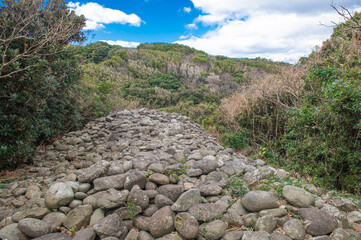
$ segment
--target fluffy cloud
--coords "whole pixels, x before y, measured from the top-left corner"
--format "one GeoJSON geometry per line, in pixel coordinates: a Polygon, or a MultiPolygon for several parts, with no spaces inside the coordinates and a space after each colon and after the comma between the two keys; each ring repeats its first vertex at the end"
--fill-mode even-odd
{"type": "Polygon", "coordinates": [[[117,40],[118,41],[106,40],[101,40],[99,41],[106,42],[111,45],[116,45],[121,46],[127,48],[134,48],[141,44],[138,42],[132,42],[117,40]]]}
{"type": "Polygon", "coordinates": [[[183,10],[184,12],[189,13],[191,12],[191,8],[189,7],[184,7],[183,10]]]}
{"type": "Polygon", "coordinates": [[[114,9],[106,8],[98,4],[99,3],[90,2],[82,5],[78,2],[75,3],[73,2],[68,3],[68,7],[73,10],[79,15],[84,15],[87,20],[86,23],[85,30],[96,30],[106,27],[102,24],[116,23],[121,24],[128,24],[132,26],[140,26],[142,22],[141,18],[134,14],[127,14],[119,10],[114,9]]]}
{"type": "MultiPolygon", "coordinates": [[[[202,15],[198,16],[192,24],[196,25],[201,24],[213,27],[208,32],[201,36],[194,36],[176,42],[183,44],[202,50],[214,55],[225,55],[231,57],[264,57],[279,61],[296,62],[300,56],[304,56],[310,53],[313,47],[320,44],[330,36],[332,29],[321,25],[319,23],[328,24],[332,21],[339,22],[340,18],[330,6],[332,2],[336,6],[342,5],[336,0],[328,2],[324,0],[293,0],[291,3],[283,0],[256,0],[252,1],[244,0],[192,0],[194,7],[202,10],[202,15]]],[[[348,0],[347,7],[352,8],[357,5],[358,0],[348,0]]]]}

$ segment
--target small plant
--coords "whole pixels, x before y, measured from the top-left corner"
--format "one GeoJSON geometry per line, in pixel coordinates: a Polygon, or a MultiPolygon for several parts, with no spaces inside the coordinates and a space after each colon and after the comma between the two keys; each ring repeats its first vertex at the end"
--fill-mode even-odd
{"type": "Polygon", "coordinates": [[[73,226],[73,227],[69,229],[70,232],[73,237],[78,229],[77,226],[73,226]]]}
{"type": "Polygon", "coordinates": [[[169,170],[168,173],[169,174],[172,176],[174,176],[178,182],[180,179],[180,177],[181,175],[186,173],[187,169],[188,168],[190,167],[186,165],[186,160],[185,158],[182,160],[178,160],[178,165],[179,169],[177,170],[169,170]]]}
{"type": "Polygon", "coordinates": [[[136,219],[135,214],[136,216],[135,211],[135,204],[130,201],[128,201],[128,216],[134,223],[136,219]]]}
{"type": "Polygon", "coordinates": [[[148,172],[146,174],[146,178],[149,182],[149,177],[154,173],[150,170],[148,170],[148,172]]]}
{"type": "Polygon", "coordinates": [[[206,235],[208,231],[204,226],[202,230],[200,233],[202,236],[206,237],[206,235]]]}
{"type": "Polygon", "coordinates": [[[245,195],[248,191],[248,189],[244,186],[244,182],[243,181],[240,177],[235,176],[231,176],[233,177],[230,177],[229,181],[227,184],[226,188],[230,191],[232,191],[233,195],[234,195],[237,197],[241,197],[245,195]]]}
{"type": "Polygon", "coordinates": [[[182,220],[178,215],[176,218],[176,221],[181,228],[183,226],[182,221],[182,220]]]}
{"type": "Polygon", "coordinates": [[[298,212],[295,211],[291,209],[287,209],[288,214],[287,215],[287,216],[299,219],[301,219],[301,217],[298,212]]]}

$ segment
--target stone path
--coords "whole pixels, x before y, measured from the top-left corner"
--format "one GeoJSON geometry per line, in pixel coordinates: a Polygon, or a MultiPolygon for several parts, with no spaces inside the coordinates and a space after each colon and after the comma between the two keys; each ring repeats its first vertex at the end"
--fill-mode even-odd
{"type": "Polygon", "coordinates": [[[29,239],[44,240],[85,240],[104,239],[108,240],[123,239],[131,240],[166,239],[222,239],[226,240],[239,239],[247,240],[320,239],[361,239],[361,217],[360,206],[347,199],[335,196],[310,184],[304,184],[290,177],[286,171],[268,166],[264,161],[250,159],[229,149],[223,149],[214,138],[204,133],[201,127],[184,116],[141,109],[134,111],[121,111],[89,123],[83,130],[69,133],[42,152],[38,160],[30,170],[27,179],[6,184],[0,191],[0,238],[11,240],[29,239]]]}

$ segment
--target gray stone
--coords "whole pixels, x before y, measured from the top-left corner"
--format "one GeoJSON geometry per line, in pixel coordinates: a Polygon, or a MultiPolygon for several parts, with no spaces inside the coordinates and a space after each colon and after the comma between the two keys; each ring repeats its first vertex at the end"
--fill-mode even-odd
{"type": "Polygon", "coordinates": [[[133,187],[133,188],[130,192],[128,198],[128,203],[131,203],[137,206],[140,206],[142,210],[143,209],[146,209],[149,205],[149,198],[147,194],[142,190],[141,189],[137,189],[133,187]]]}
{"type": "Polygon", "coordinates": [[[133,229],[129,231],[125,239],[126,240],[137,240],[138,238],[138,233],[139,235],[138,231],[137,231],[134,229],[133,229]]]}
{"type": "Polygon", "coordinates": [[[109,167],[107,174],[108,175],[112,175],[123,174],[125,172],[124,169],[123,164],[120,162],[112,162],[110,166],[109,167]]]}
{"type": "Polygon", "coordinates": [[[137,185],[142,189],[144,188],[147,181],[146,176],[142,173],[138,171],[134,171],[128,174],[127,175],[124,185],[124,188],[128,190],[130,190],[134,187],[133,186],[137,185]]]}
{"type": "Polygon", "coordinates": [[[118,191],[112,188],[108,190],[104,192],[103,192],[97,200],[97,206],[100,208],[105,209],[109,209],[121,206],[121,205],[125,204],[126,200],[128,196],[129,192],[128,190],[118,191]]]}
{"type": "Polygon", "coordinates": [[[245,209],[251,212],[258,212],[265,209],[270,209],[278,207],[278,201],[276,197],[275,197],[273,193],[264,191],[260,191],[256,190],[258,191],[251,191],[246,194],[242,199],[242,204],[245,209]]]}
{"type": "Polygon", "coordinates": [[[277,208],[275,209],[269,209],[260,211],[259,214],[261,217],[265,215],[270,214],[275,217],[282,217],[286,215],[288,214],[286,213],[288,213],[286,209],[281,208],[277,208]]]}
{"type": "Polygon", "coordinates": [[[139,216],[137,217],[136,218],[135,223],[136,227],[140,229],[145,231],[149,231],[149,222],[150,218],[148,217],[143,216],[139,216]]]}
{"type": "Polygon", "coordinates": [[[274,232],[270,235],[269,240],[292,240],[292,239],[284,234],[278,232],[274,232]]]}
{"type": "Polygon", "coordinates": [[[105,213],[103,209],[99,208],[95,210],[92,215],[90,219],[89,226],[91,227],[99,221],[105,217],[105,213]]]}
{"type": "Polygon", "coordinates": [[[209,184],[205,185],[202,185],[199,189],[201,193],[202,196],[214,196],[218,195],[222,193],[222,188],[217,184],[209,184]]]}
{"type": "Polygon", "coordinates": [[[158,191],[154,190],[145,190],[145,192],[149,198],[150,199],[154,199],[156,196],[157,195],[159,194],[158,191]]]}
{"type": "Polygon", "coordinates": [[[349,212],[347,215],[347,219],[350,223],[354,223],[361,222],[361,212],[357,211],[351,211],[353,212],[349,212]]]}
{"type": "Polygon", "coordinates": [[[138,236],[138,240],[154,240],[154,239],[148,232],[141,230],[143,231],[140,231],[138,236]]]}
{"type": "Polygon", "coordinates": [[[80,200],[75,199],[75,200],[72,201],[69,205],[70,208],[73,209],[83,204],[84,203],[80,200]]]}
{"type": "Polygon", "coordinates": [[[185,212],[184,212],[177,214],[174,219],[174,225],[176,229],[179,233],[183,237],[187,239],[193,239],[197,238],[199,229],[199,225],[198,222],[194,216],[189,213],[185,212]]]}
{"type": "Polygon", "coordinates": [[[99,191],[106,190],[111,188],[118,189],[122,189],[124,186],[125,181],[127,176],[124,174],[118,174],[120,175],[116,175],[98,178],[93,181],[95,191],[99,191]]]}
{"type": "Polygon", "coordinates": [[[122,220],[128,219],[132,219],[140,213],[142,212],[142,208],[140,206],[132,205],[128,203],[128,205],[127,207],[123,207],[119,208],[113,212],[118,214],[122,220]]]}
{"type": "Polygon", "coordinates": [[[172,232],[174,229],[174,214],[169,206],[166,206],[154,213],[152,217],[149,220],[149,229],[152,236],[157,237],[161,237],[172,232]]]}
{"type": "Polygon", "coordinates": [[[143,211],[143,215],[146,216],[150,217],[151,216],[158,210],[158,207],[154,204],[150,204],[148,208],[143,211]]]}
{"type": "Polygon", "coordinates": [[[125,224],[120,218],[117,214],[112,214],[97,222],[93,227],[97,234],[100,238],[113,237],[115,237],[119,239],[123,239],[127,236],[128,230],[125,224]]]}
{"type": "Polygon", "coordinates": [[[33,185],[29,185],[26,189],[26,193],[25,194],[26,198],[30,199],[34,196],[33,195],[39,192],[41,192],[41,191],[38,185],[37,185],[31,184],[33,185]]]}
{"type": "Polygon", "coordinates": [[[61,206],[65,206],[71,202],[74,198],[74,193],[71,187],[68,185],[64,183],[60,182],[53,184],[47,191],[45,195],[45,203],[47,207],[51,209],[55,209],[61,207],[61,206]]]}
{"type": "Polygon", "coordinates": [[[105,191],[101,191],[103,192],[100,192],[90,195],[84,199],[83,200],[83,204],[88,204],[92,205],[93,209],[94,209],[98,208],[97,203],[98,199],[105,193],[105,191]]]}
{"type": "Polygon", "coordinates": [[[298,207],[305,207],[314,206],[315,204],[315,196],[312,194],[301,188],[295,187],[296,186],[285,185],[282,190],[283,194],[287,201],[294,205],[298,207]]]}
{"type": "Polygon", "coordinates": [[[175,203],[172,200],[165,196],[161,194],[158,194],[155,198],[155,204],[157,207],[159,209],[165,206],[171,206],[175,203]]]}
{"type": "Polygon", "coordinates": [[[62,227],[67,218],[65,214],[60,212],[53,212],[48,214],[42,219],[42,220],[47,223],[51,226],[52,232],[53,232],[57,231],[57,227],[62,227]]]}
{"type": "Polygon", "coordinates": [[[190,167],[197,169],[201,169],[203,174],[207,174],[217,169],[218,167],[218,165],[216,161],[201,160],[196,162],[190,167]]]}
{"type": "Polygon", "coordinates": [[[186,176],[193,177],[197,177],[201,175],[202,175],[202,171],[201,169],[197,169],[191,168],[192,169],[187,169],[186,174],[188,175],[186,176]]]}
{"type": "Polygon", "coordinates": [[[360,240],[361,238],[358,233],[353,230],[349,229],[344,229],[338,228],[333,231],[333,236],[331,237],[335,240],[360,240]]]}
{"type": "Polygon", "coordinates": [[[215,203],[204,203],[206,204],[201,204],[195,205],[188,210],[188,212],[194,216],[198,221],[208,221],[212,220],[216,217],[220,217],[226,210],[226,207],[223,205],[215,203]]]}
{"type": "Polygon", "coordinates": [[[314,236],[319,236],[328,234],[333,231],[336,227],[337,226],[337,222],[335,218],[325,211],[317,209],[318,208],[300,208],[299,213],[304,221],[308,221],[309,223],[306,228],[306,232],[311,235],[314,236]]]}
{"type": "Polygon", "coordinates": [[[227,223],[232,226],[236,227],[240,227],[245,224],[244,223],[242,217],[239,215],[231,213],[227,213],[222,216],[221,220],[227,223]]]}
{"type": "Polygon", "coordinates": [[[270,234],[264,231],[250,232],[252,231],[245,231],[243,236],[242,240],[269,240],[269,238],[270,234]]]}
{"type": "Polygon", "coordinates": [[[80,192],[86,193],[90,190],[91,186],[91,184],[89,183],[83,183],[79,185],[78,190],[80,192]]]}
{"type": "Polygon", "coordinates": [[[25,218],[32,218],[41,219],[45,216],[50,213],[50,210],[48,208],[44,208],[36,207],[34,208],[28,209],[23,212],[19,217],[18,219],[19,221],[25,218]]]}
{"type": "Polygon", "coordinates": [[[34,240],[72,240],[72,238],[66,234],[64,233],[52,233],[39,237],[32,239],[34,240]]]}
{"type": "Polygon", "coordinates": [[[91,216],[92,216],[93,210],[91,205],[82,205],[72,210],[67,214],[67,218],[65,222],[64,223],[65,226],[69,229],[75,226],[78,228],[76,229],[82,229],[80,228],[85,227],[89,224],[91,216]]]}
{"type": "Polygon", "coordinates": [[[193,206],[201,203],[201,195],[199,190],[197,189],[191,189],[181,194],[177,200],[172,206],[171,209],[174,211],[179,211],[177,212],[186,211],[193,206]]]}
{"type": "Polygon", "coordinates": [[[165,175],[160,173],[154,173],[149,176],[149,180],[159,185],[162,185],[169,184],[170,181],[169,180],[168,176],[165,175]]]}
{"type": "Polygon", "coordinates": [[[199,226],[199,234],[203,236],[204,238],[209,239],[219,239],[223,237],[226,234],[227,226],[223,221],[219,220],[217,220],[207,223],[203,223],[203,224],[199,226]]]}
{"type": "Polygon", "coordinates": [[[170,199],[174,202],[176,201],[183,192],[184,191],[183,186],[179,185],[167,184],[169,185],[164,185],[160,186],[157,190],[160,194],[164,195],[170,199]]]}
{"type": "Polygon", "coordinates": [[[274,229],[275,229],[277,225],[277,221],[276,220],[271,214],[260,217],[257,221],[255,226],[257,231],[265,231],[269,233],[272,233],[274,229]]]}
{"type": "Polygon", "coordinates": [[[227,209],[227,211],[228,213],[242,216],[247,214],[248,213],[246,209],[243,207],[242,202],[242,198],[238,199],[233,205],[232,203],[232,206],[227,209]]]}
{"type": "Polygon", "coordinates": [[[50,233],[51,231],[51,226],[47,223],[41,220],[32,218],[26,218],[22,220],[21,220],[18,225],[18,229],[24,234],[29,237],[34,238],[42,236],[50,233]]]}
{"type": "Polygon", "coordinates": [[[89,196],[85,193],[83,192],[76,192],[74,196],[75,196],[76,199],[82,200],[86,198],[87,197],[89,196]]]}
{"type": "Polygon", "coordinates": [[[77,233],[76,234],[73,238],[73,240],[94,240],[96,238],[96,234],[93,228],[86,228],[82,230],[77,233]]]}
{"type": "Polygon", "coordinates": [[[291,238],[295,240],[302,240],[306,238],[306,234],[302,221],[301,221],[297,219],[291,219],[284,224],[283,227],[284,232],[291,238]]]}
{"type": "Polygon", "coordinates": [[[110,163],[106,161],[102,160],[94,164],[87,168],[81,170],[79,175],[78,176],[78,181],[84,183],[88,183],[92,182],[96,179],[102,176],[107,172],[110,165],[110,163]]]}
{"type": "Polygon", "coordinates": [[[13,240],[21,240],[21,233],[19,229],[18,228],[18,223],[15,223],[8,225],[1,229],[0,230],[0,238],[4,239],[13,240]]]}
{"type": "Polygon", "coordinates": [[[241,230],[236,230],[234,231],[229,231],[224,235],[222,239],[225,240],[241,240],[244,234],[245,233],[241,230]]]}
{"type": "Polygon", "coordinates": [[[348,212],[357,211],[358,209],[357,205],[353,203],[350,199],[342,198],[338,199],[335,199],[331,200],[331,204],[336,207],[341,211],[348,212]]]}

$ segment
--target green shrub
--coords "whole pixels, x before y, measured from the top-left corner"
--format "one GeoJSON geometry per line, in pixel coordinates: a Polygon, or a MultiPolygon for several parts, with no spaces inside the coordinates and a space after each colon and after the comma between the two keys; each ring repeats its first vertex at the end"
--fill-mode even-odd
{"type": "Polygon", "coordinates": [[[18,1],[4,0],[0,6],[0,28],[4,30],[0,32],[2,43],[0,47],[0,54],[5,57],[0,60],[0,140],[0,169],[14,167],[32,157],[37,145],[77,126],[81,119],[74,92],[74,88],[79,77],[77,65],[71,53],[72,47],[66,46],[71,42],[76,42],[84,40],[84,35],[80,32],[85,23],[84,18],[76,16],[74,12],[69,12],[67,5],[64,1],[18,1]],[[28,18],[29,24],[23,21],[24,16],[28,18]],[[29,38],[23,36],[32,36],[29,38]]]}
{"type": "Polygon", "coordinates": [[[307,79],[307,83],[302,104],[299,109],[295,110],[288,122],[285,148],[289,159],[298,163],[297,166],[298,170],[305,172],[312,172],[314,176],[323,177],[325,182],[332,182],[340,189],[357,192],[361,183],[361,134],[361,125],[360,121],[361,117],[361,69],[340,69],[329,67],[319,67],[312,70],[307,79]]]}

